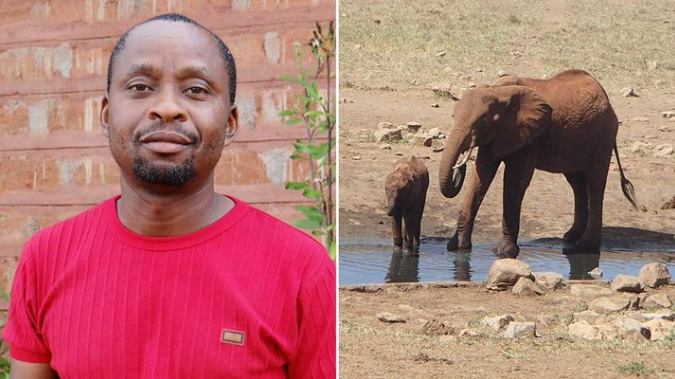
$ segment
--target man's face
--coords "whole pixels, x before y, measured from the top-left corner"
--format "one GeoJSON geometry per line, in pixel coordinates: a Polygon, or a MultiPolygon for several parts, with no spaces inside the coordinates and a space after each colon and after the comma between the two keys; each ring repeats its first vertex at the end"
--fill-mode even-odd
{"type": "Polygon", "coordinates": [[[237,130],[237,108],[230,107],[228,74],[213,37],[197,26],[182,22],[154,21],[138,27],[131,32],[122,51],[115,59],[110,90],[103,102],[101,117],[104,132],[108,138],[112,154],[121,169],[124,178],[140,185],[179,186],[187,183],[194,177],[204,181],[212,177],[212,172],[220,157],[223,146],[231,142],[237,130]]]}

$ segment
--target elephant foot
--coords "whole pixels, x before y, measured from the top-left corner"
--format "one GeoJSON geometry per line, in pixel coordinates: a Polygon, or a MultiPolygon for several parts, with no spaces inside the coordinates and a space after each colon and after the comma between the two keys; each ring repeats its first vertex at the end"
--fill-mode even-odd
{"type": "Polygon", "coordinates": [[[565,243],[572,244],[576,243],[576,241],[580,239],[584,231],[583,229],[575,229],[573,226],[571,229],[566,232],[563,236],[563,242],[565,243]]]}
{"type": "Polygon", "coordinates": [[[600,236],[592,236],[589,234],[583,234],[574,244],[574,249],[579,251],[590,252],[595,252],[599,251],[601,245],[600,236]]]}
{"type": "Polygon", "coordinates": [[[456,232],[450,239],[448,242],[447,246],[447,250],[450,251],[467,250],[471,250],[472,248],[472,244],[470,240],[462,239],[461,240],[456,232]]]}
{"type": "Polygon", "coordinates": [[[498,257],[503,258],[516,258],[519,254],[519,247],[517,243],[509,241],[502,240],[493,248],[493,251],[498,257]]]}

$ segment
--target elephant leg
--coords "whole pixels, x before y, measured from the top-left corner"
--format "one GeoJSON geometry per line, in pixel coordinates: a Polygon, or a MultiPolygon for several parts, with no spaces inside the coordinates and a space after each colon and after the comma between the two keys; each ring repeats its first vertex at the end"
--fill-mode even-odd
{"type": "Polygon", "coordinates": [[[589,202],[588,211],[588,217],[586,229],[579,239],[576,241],[575,245],[580,248],[594,250],[599,249],[601,243],[602,219],[603,202],[607,176],[611,155],[606,154],[606,159],[602,161],[592,165],[586,174],[587,190],[589,202]]]}
{"type": "Polygon", "coordinates": [[[533,175],[536,163],[536,155],[533,146],[529,146],[522,149],[507,160],[504,175],[503,202],[503,213],[502,236],[500,242],[495,246],[494,250],[497,255],[507,257],[516,257],[519,253],[519,247],[517,243],[520,225],[521,206],[526,190],[529,185],[533,175]]]}
{"type": "Polygon", "coordinates": [[[479,150],[473,170],[470,173],[465,184],[466,193],[460,210],[456,229],[447,246],[448,251],[454,251],[460,249],[471,249],[472,245],[471,238],[473,227],[478,210],[501,162],[493,158],[490,153],[479,150]]]}
{"type": "Polygon", "coordinates": [[[404,251],[413,252],[415,251],[416,219],[416,212],[413,210],[406,210],[403,215],[404,222],[403,235],[403,247],[404,251]]]}
{"type": "Polygon", "coordinates": [[[415,230],[413,244],[414,249],[417,254],[419,249],[421,234],[421,225],[426,197],[426,190],[421,197],[419,206],[415,210],[414,221],[415,219],[415,230]]]}
{"type": "Polygon", "coordinates": [[[588,216],[588,199],[587,184],[585,176],[583,172],[576,172],[574,173],[564,174],[573,191],[574,197],[574,219],[572,227],[564,234],[563,241],[569,243],[574,243],[579,239],[586,229],[588,216]]]}
{"type": "Polygon", "coordinates": [[[395,249],[401,249],[403,241],[402,234],[402,216],[400,211],[396,211],[392,217],[391,215],[392,235],[393,242],[395,249]]]}

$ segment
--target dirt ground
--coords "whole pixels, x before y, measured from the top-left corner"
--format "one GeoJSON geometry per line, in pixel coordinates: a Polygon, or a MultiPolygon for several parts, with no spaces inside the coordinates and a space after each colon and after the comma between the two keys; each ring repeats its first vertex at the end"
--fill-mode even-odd
{"type": "MultiPolygon", "coordinates": [[[[364,237],[391,238],[390,222],[385,212],[384,179],[396,159],[412,155],[423,158],[430,171],[430,184],[422,227],[422,237],[449,237],[454,229],[463,191],[454,199],[443,198],[438,187],[438,165],[444,140],[436,140],[431,148],[404,141],[376,143],[372,135],[381,121],[399,125],[417,121],[425,132],[434,127],[447,134],[452,124],[453,99],[436,95],[432,88],[447,87],[458,93],[472,84],[496,82],[499,71],[517,75],[540,77],[569,68],[584,68],[601,81],[620,120],[617,143],[623,169],[648,212],[635,211],[622,194],[616,158],[612,158],[604,200],[603,248],[628,250],[649,245],[653,251],[675,252],[675,210],[671,205],[675,196],[675,155],[656,157],[652,148],[662,144],[675,145],[675,118],[665,118],[662,113],[675,110],[675,60],[667,55],[663,35],[675,33],[675,12],[666,0],[649,1],[620,8],[600,0],[591,2],[558,0],[533,4],[521,1],[483,7],[464,0],[450,11],[439,1],[417,3],[344,0],[340,2],[339,231],[341,242],[364,237]],[[638,97],[621,96],[625,87],[637,88],[638,97]],[[648,144],[647,148],[632,149],[636,141],[648,144]]],[[[489,336],[452,340],[420,335],[421,326],[413,322],[400,327],[379,323],[374,314],[408,304],[428,317],[449,318],[464,326],[479,316],[512,311],[524,319],[558,317],[580,310],[583,304],[563,292],[534,299],[482,292],[478,286],[463,288],[391,290],[368,293],[340,290],[340,377],[440,377],[517,377],[536,372],[555,377],[607,377],[627,375],[617,367],[626,362],[644,362],[648,369],[641,375],[660,377],[673,376],[672,345],[619,342],[578,343],[566,337],[562,323],[543,333],[539,339],[511,342],[489,336]],[[420,354],[451,359],[451,363],[415,360],[420,354]]],[[[541,238],[560,238],[571,225],[573,214],[573,192],[562,175],[536,171],[522,207],[520,242],[541,238]]],[[[497,242],[501,227],[501,168],[479,210],[472,242],[497,242]]]]}

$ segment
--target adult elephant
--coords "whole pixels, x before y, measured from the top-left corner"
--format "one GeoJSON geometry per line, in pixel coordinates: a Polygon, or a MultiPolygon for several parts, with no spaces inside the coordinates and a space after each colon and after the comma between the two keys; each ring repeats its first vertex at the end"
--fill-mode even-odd
{"type": "MultiPolygon", "coordinates": [[[[451,198],[457,195],[464,181],[467,161],[472,149],[478,147],[474,168],[469,173],[466,196],[460,209],[456,232],[448,243],[448,250],[469,249],[476,214],[500,164],[505,162],[503,202],[503,232],[495,251],[498,255],[516,257],[520,251],[517,242],[520,223],[521,204],[535,168],[551,172],[564,174],[574,193],[574,223],[564,236],[564,241],[576,249],[599,249],[601,235],[603,198],[612,149],[618,155],[616,144],[618,122],[605,91],[593,77],[581,70],[567,70],[549,79],[537,79],[521,77],[503,77],[493,86],[484,86],[466,91],[454,109],[454,124],[449,134],[441,160],[439,178],[442,195],[451,198]],[[466,157],[458,164],[458,157],[468,150],[466,157]]],[[[631,184],[625,177],[619,163],[623,191],[633,206],[637,207],[631,184]]]]}

